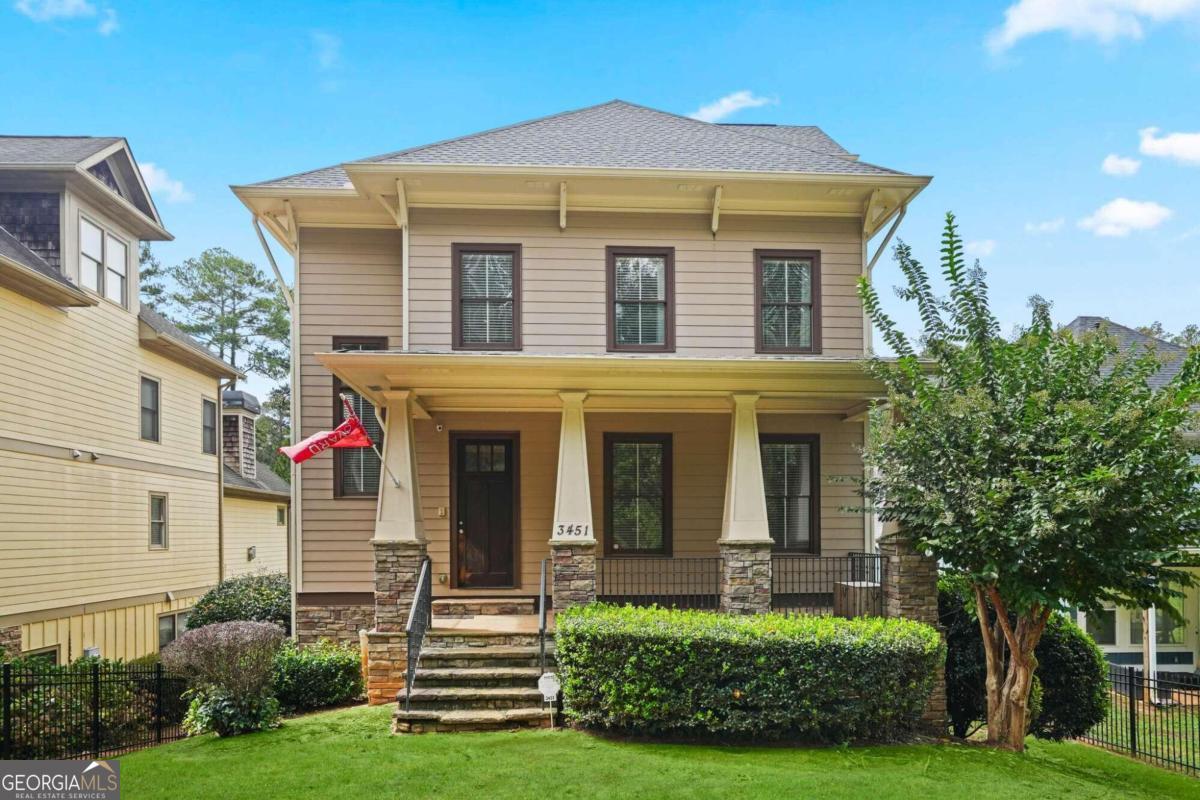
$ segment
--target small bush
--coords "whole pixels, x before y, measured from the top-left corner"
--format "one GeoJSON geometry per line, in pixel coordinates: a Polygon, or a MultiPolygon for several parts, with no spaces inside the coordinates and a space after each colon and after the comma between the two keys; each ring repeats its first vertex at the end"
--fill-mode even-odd
{"type": "Polygon", "coordinates": [[[290,583],[285,573],[268,573],[230,578],[222,581],[198,600],[189,615],[188,627],[193,629],[216,623],[235,621],[254,621],[275,623],[290,635],[291,601],[290,583]]]}
{"type": "Polygon", "coordinates": [[[284,631],[272,623],[242,621],[218,623],[189,630],[163,650],[161,655],[164,666],[190,677],[192,703],[184,723],[189,733],[215,732],[219,735],[231,735],[274,725],[278,717],[279,705],[272,692],[274,659],[284,638],[284,631]]]}
{"type": "MultiPolygon", "coordinates": [[[[1040,738],[1058,740],[1080,736],[1105,717],[1108,706],[1108,670],[1103,654],[1088,635],[1066,616],[1055,614],[1050,619],[1035,652],[1038,662],[1034,686],[1039,689],[1040,708],[1031,708],[1029,732],[1040,738]]],[[[948,707],[952,730],[956,736],[963,737],[986,720],[986,664],[973,598],[968,595],[965,585],[955,580],[943,578],[939,585],[939,614],[947,639],[946,683],[948,707]]]]}
{"type": "Polygon", "coordinates": [[[932,627],[904,620],[763,616],[741,617],[706,612],[593,605],[565,610],[556,617],[556,656],[562,670],[565,714],[582,725],[640,734],[775,739],[784,738],[837,743],[855,740],[892,740],[915,729],[932,687],[935,668],[943,654],[940,638],[932,627]]]}
{"type": "Polygon", "coordinates": [[[290,712],[311,710],[345,703],[361,698],[363,691],[361,657],[358,647],[342,645],[326,640],[301,648],[288,639],[276,655],[274,664],[273,687],[283,709],[290,712]]]}

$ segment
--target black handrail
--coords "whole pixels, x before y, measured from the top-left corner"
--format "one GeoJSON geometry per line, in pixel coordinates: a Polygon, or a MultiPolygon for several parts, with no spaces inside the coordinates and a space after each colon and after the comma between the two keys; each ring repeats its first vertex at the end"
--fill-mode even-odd
{"type": "Polygon", "coordinates": [[[547,621],[547,581],[548,559],[542,559],[540,567],[539,619],[539,660],[541,671],[544,675],[546,662],[545,653],[545,644],[547,621]]]}
{"type": "Polygon", "coordinates": [[[424,636],[431,624],[432,611],[431,560],[427,555],[423,560],[406,627],[407,641],[407,666],[405,686],[405,711],[409,710],[410,697],[424,636]]]}

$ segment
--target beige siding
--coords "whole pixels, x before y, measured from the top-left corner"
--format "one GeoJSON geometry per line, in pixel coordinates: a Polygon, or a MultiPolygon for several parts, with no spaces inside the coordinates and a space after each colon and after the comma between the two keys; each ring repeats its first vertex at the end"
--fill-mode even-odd
{"type": "Polygon", "coordinates": [[[286,572],[287,534],[286,515],[284,525],[279,525],[277,510],[286,505],[271,501],[226,496],[224,500],[225,577],[254,573],[273,572],[286,572]],[[249,560],[247,554],[249,547],[255,547],[255,559],[249,560]]]}
{"type": "Polygon", "coordinates": [[[76,659],[83,655],[85,648],[98,647],[102,657],[132,659],[158,651],[158,619],[161,614],[188,610],[199,599],[197,595],[150,603],[142,603],[121,608],[81,613],[41,620],[21,625],[22,651],[34,651],[57,647],[60,663],[76,659]]]}

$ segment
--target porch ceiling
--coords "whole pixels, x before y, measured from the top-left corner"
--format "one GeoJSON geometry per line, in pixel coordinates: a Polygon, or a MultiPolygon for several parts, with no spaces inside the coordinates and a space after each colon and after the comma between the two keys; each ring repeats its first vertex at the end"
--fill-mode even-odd
{"type": "Polygon", "coordinates": [[[825,357],[783,358],[776,357],[698,358],[677,356],[581,355],[564,356],[502,353],[430,353],[389,351],[385,352],[318,353],[315,358],[347,384],[379,405],[389,390],[412,390],[425,412],[502,410],[561,411],[560,391],[587,391],[587,411],[728,412],[731,393],[759,394],[759,413],[814,413],[853,416],[861,414],[869,402],[885,397],[884,387],[867,375],[858,359],[825,357]]]}

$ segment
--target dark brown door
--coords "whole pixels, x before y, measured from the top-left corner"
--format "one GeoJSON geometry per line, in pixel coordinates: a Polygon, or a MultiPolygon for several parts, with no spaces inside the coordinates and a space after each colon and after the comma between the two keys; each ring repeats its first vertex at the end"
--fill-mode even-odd
{"type": "Polygon", "coordinates": [[[452,522],[456,538],[457,585],[466,588],[513,586],[514,582],[514,557],[516,448],[514,438],[463,438],[455,439],[455,518],[452,522]]]}

